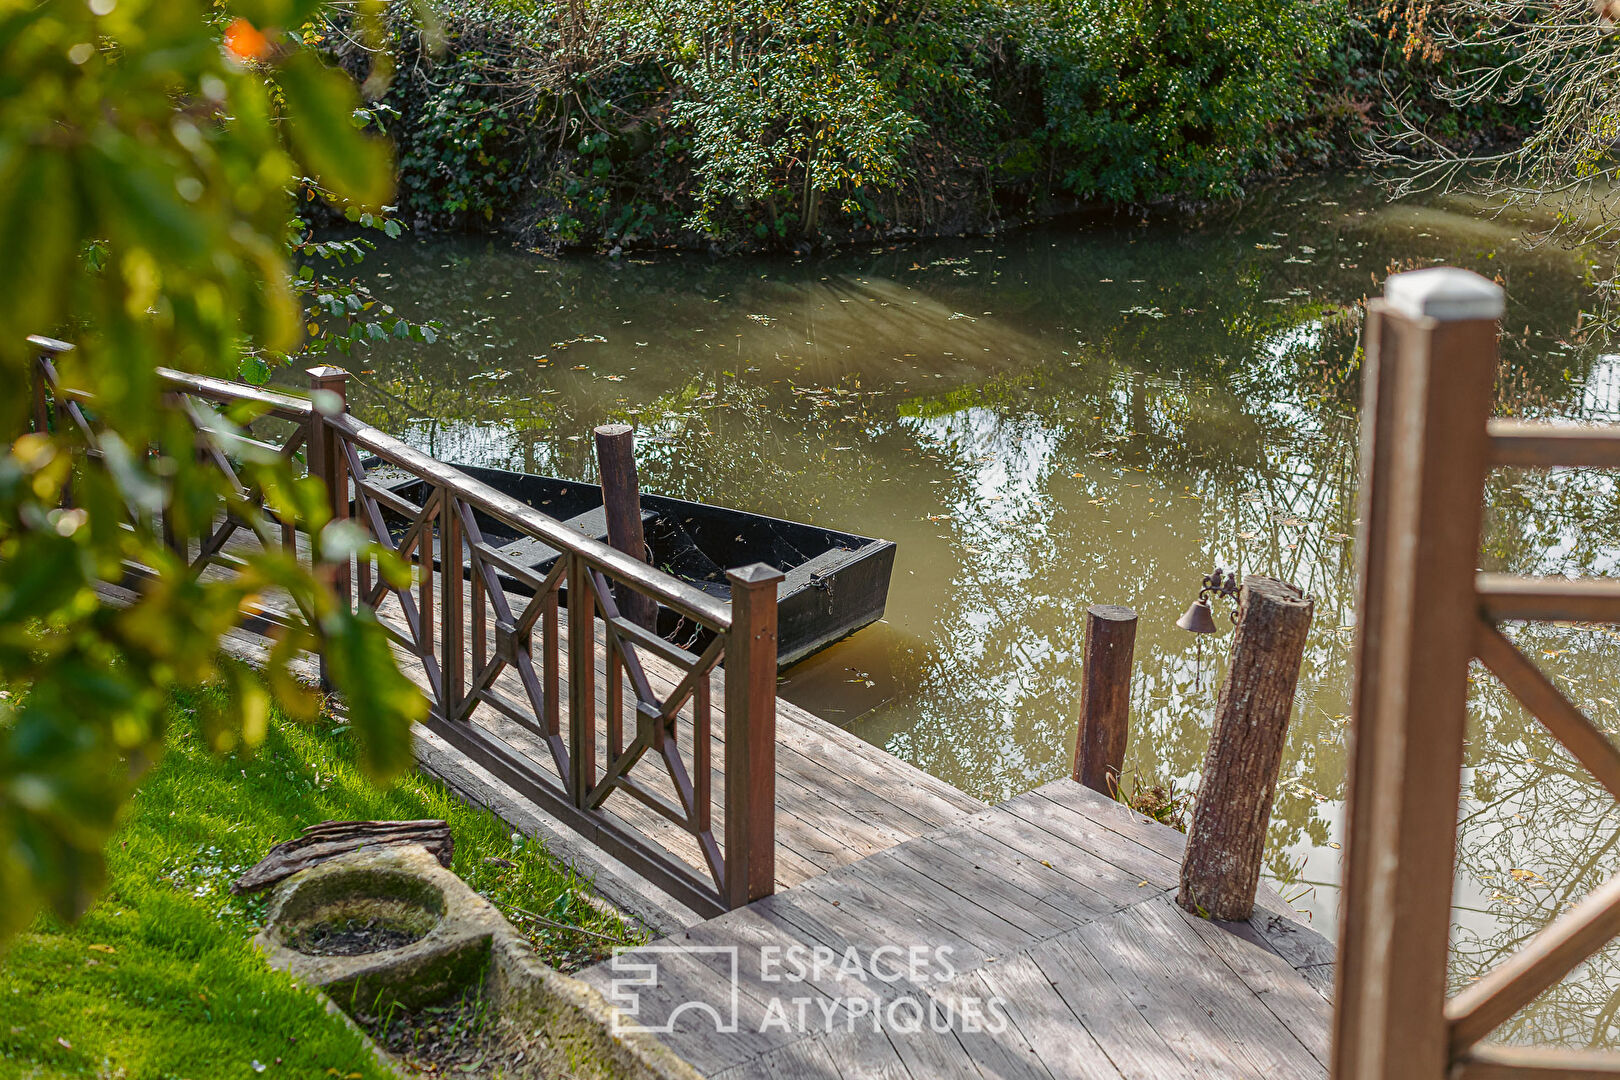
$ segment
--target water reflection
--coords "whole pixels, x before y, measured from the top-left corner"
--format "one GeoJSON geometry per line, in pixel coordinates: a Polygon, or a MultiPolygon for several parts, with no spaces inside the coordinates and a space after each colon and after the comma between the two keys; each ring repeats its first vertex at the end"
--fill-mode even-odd
{"type": "MultiPolygon", "coordinates": [[[[1317,921],[1331,928],[1345,769],[1355,527],[1357,301],[1394,266],[1457,261],[1503,277],[1509,289],[1503,412],[1613,418],[1620,407],[1620,361],[1569,344],[1582,299],[1580,270],[1560,251],[1517,252],[1515,226],[1457,202],[1384,207],[1376,190],[1348,181],[1282,187],[1204,222],[1025,233],[998,239],[859,251],[818,260],[720,262],[685,257],[557,263],[482,243],[399,244],[375,262],[376,285],[404,312],[445,321],[447,333],[435,347],[393,346],[366,359],[353,398],[365,418],[448,460],[585,478],[592,474],[589,428],[619,418],[638,424],[645,488],[893,539],[900,545],[886,620],[791,670],[783,694],[969,791],[997,800],[1066,773],[1073,743],[1081,613],[1091,602],[1126,603],[1140,612],[1129,770],[1147,780],[1196,780],[1226,642],[1203,650],[1173,625],[1214,563],[1281,576],[1318,599],[1268,856],[1270,872],[1317,921]]],[[[1481,673],[1460,853],[1457,979],[1465,979],[1616,865],[1613,805],[1481,673]]],[[[1614,572],[1620,519],[1611,478],[1569,471],[1492,477],[1486,561],[1514,572],[1614,572]]],[[[1572,696],[1605,723],[1620,723],[1620,669],[1612,635],[1583,627],[1537,627],[1523,634],[1572,696]]],[[[1515,1035],[1577,1034],[1612,1013],[1602,966],[1554,994],[1515,1035]]]]}

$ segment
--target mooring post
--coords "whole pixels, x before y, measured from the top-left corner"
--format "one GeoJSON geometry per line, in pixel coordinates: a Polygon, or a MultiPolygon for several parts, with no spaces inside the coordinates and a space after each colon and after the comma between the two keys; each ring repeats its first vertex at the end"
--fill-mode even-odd
{"type": "MultiPolygon", "coordinates": [[[[594,432],[609,544],[616,549],[641,561],[646,561],[646,549],[640,509],[639,480],[635,457],[633,429],[624,423],[596,426],[594,432]]],[[[615,590],[615,600],[620,611],[627,619],[649,630],[656,630],[656,602],[621,583],[615,590]]]]}
{"type": "Polygon", "coordinates": [[[1088,608],[1084,640],[1080,712],[1073,772],[1073,779],[1112,798],[1117,796],[1129,734],[1129,712],[1132,669],[1137,616],[1131,608],[1114,605],[1094,605],[1088,608]]]}
{"type": "MultiPolygon", "coordinates": [[[[320,478],[325,486],[330,516],[333,521],[348,519],[349,514],[348,480],[343,454],[336,434],[325,421],[327,417],[340,415],[346,411],[346,386],[349,375],[343,368],[324,365],[307,369],[313,407],[306,436],[306,451],[309,474],[320,478]]],[[[346,558],[340,563],[333,564],[331,585],[339,603],[350,604],[350,561],[346,558]]],[[[324,648],[319,659],[320,678],[323,686],[331,686],[324,648]]]]}
{"type": "Polygon", "coordinates": [[[783,573],[762,563],[727,571],[731,592],[732,620],[725,652],[724,719],[726,755],[724,775],[725,823],[725,903],[728,908],[740,907],[774,893],[775,871],[774,817],[777,653],[777,592],[783,573]]]}
{"type": "Polygon", "coordinates": [[[1306,639],[1315,602],[1293,586],[1271,578],[1252,575],[1245,579],[1240,596],[1239,619],[1227,675],[1218,696],[1215,716],[1181,871],[1178,901],[1186,910],[1220,920],[1245,920],[1252,914],[1267,830],[1306,639]]]}

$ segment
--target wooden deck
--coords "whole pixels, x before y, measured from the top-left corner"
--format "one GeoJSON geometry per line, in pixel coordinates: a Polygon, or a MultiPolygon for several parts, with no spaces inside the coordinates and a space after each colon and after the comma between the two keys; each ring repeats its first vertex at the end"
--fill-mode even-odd
{"type": "MultiPolygon", "coordinates": [[[[776,888],[789,889],[836,868],[956,822],[985,809],[986,804],[787,701],[776,700],[776,888]]],[[[553,847],[558,847],[589,876],[600,878],[613,861],[522,813],[525,800],[425,728],[417,729],[418,762],[468,799],[487,805],[509,820],[524,815],[553,847]]],[[[605,815],[659,844],[666,851],[701,873],[705,863],[692,835],[632,798],[617,794],[604,803],[605,815]]],[[[641,878],[632,874],[599,881],[608,898],[643,918],[656,931],[669,930],[700,918],[641,878]]],[[[485,705],[472,712],[470,722],[542,771],[555,767],[540,732],[485,705]]],[[[640,661],[653,688],[667,694],[685,673],[648,653],[640,661]]],[[[713,732],[710,759],[711,784],[717,792],[724,786],[726,761],[724,731],[713,732]]],[[[233,651],[254,658],[263,657],[268,642],[252,632],[237,632],[229,638],[233,651]]],[[[526,692],[517,672],[509,668],[494,681],[494,689],[511,701],[524,702],[526,692]]],[[[667,773],[642,769],[635,776],[656,795],[673,801],[674,795],[667,773]]],[[[428,691],[423,666],[402,645],[394,646],[401,670],[428,691]]],[[[684,759],[693,761],[691,704],[681,709],[677,736],[684,759]]],[[[377,609],[378,620],[404,630],[397,596],[389,595],[377,609]]],[[[598,757],[607,757],[606,694],[596,698],[598,757]]],[[[601,628],[597,629],[596,679],[599,686],[607,680],[601,628]]],[[[257,542],[240,535],[225,544],[228,552],[242,556],[257,542]]],[[[713,697],[724,698],[725,672],[713,673],[713,697]]],[[[259,607],[279,619],[276,597],[260,597],[259,607]]],[[[316,675],[312,657],[304,657],[300,668],[312,681],[316,675]]],[[[715,829],[724,830],[725,809],[721,804],[714,808],[715,829]]],[[[559,675],[559,697],[568,700],[566,668],[559,675]]],[[[565,612],[559,613],[560,637],[566,641],[568,620],[565,612]]],[[[205,576],[223,575],[227,570],[209,567],[205,576]]],[[[308,548],[302,535],[297,539],[301,555],[308,548]]]]}
{"type": "MultiPolygon", "coordinates": [[[[418,733],[418,760],[467,798],[485,803],[583,868],[610,898],[640,914],[665,936],[586,971],[582,977],[706,1076],[908,1080],[1047,1078],[1325,1078],[1333,947],[1265,889],[1249,921],[1222,925],[1187,914],[1174,904],[1184,837],[1066,779],[992,808],[776,697],[774,571],[760,565],[730,571],[731,603],[726,606],[337,412],[206,380],[176,391],[226,401],[254,392],[300,428],[338,516],[363,509],[380,544],[395,546],[378,500],[409,522],[397,550],[412,563],[412,587],[370,589],[367,562],[332,569],[336,595],[373,611],[395,640],[395,657],[433,703],[432,719],[418,733]],[[511,597],[496,575],[503,556],[479,537],[476,513],[490,514],[560,553],[554,570],[511,597]],[[700,657],[620,616],[612,586],[635,590],[717,635],[700,657]],[[423,505],[410,504],[364,480],[363,449],[430,481],[423,505]]],[[[255,542],[217,521],[193,565],[201,575],[232,574],[255,542]]],[[[227,635],[231,650],[256,658],[268,641],[247,629],[227,635]]],[[[265,624],[284,618],[274,594],[255,597],[265,624]]],[[[287,524],[280,539],[307,559],[305,537],[287,524]]],[[[320,390],[342,373],[311,371],[320,390]]],[[[114,602],[135,595],[109,587],[114,602]]]]}
{"type": "Polygon", "coordinates": [[[670,953],[671,947],[718,946],[738,949],[737,1031],[718,1031],[711,1016],[688,1007],[661,1038],[706,1076],[911,1080],[954,1078],[1238,1078],[1272,1080],[1326,1076],[1333,947],[1267,889],[1248,923],[1218,924],[1186,914],[1173,901],[1184,837],[1068,780],[1062,780],[808,880],[793,888],[592,968],[581,977],[611,998],[629,963],[657,964],[657,985],[618,991],[636,995],[636,1022],[656,1029],[684,1002],[706,1002],[721,1011],[731,1002],[728,952],[670,953]],[[782,981],[763,948],[797,946],[857,957],[865,977],[830,969],[803,982],[782,981]],[[950,969],[930,961],[923,979],[883,983],[866,963],[880,946],[947,950],[950,969]],[[955,1020],[912,1031],[913,1005],[891,1006],[903,997],[940,1010],[955,1004],[955,1020]],[[793,1019],[787,1026],[774,1019],[773,1000],[793,1019]],[[991,999],[1000,1000],[1007,1023],[997,1025],[991,999]],[[869,1007],[855,1001],[875,1001],[883,1019],[875,1025],[869,1007]],[[798,1021],[797,1000],[808,999],[806,1024],[798,1021]]]}
{"type": "MultiPolygon", "coordinates": [[[[1244,923],[1215,923],[1185,913],[1173,902],[1185,837],[1066,778],[992,808],[787,702],[777,701],[776,804],[777,894],[705,921],[633,874],[611,877],[589,843],[574,844],[476,764],[425,730],[418,732],[418,758],[465,797],[491,806],[514,824],[539,834],[596,880],[610,899],[639,914],[664,937],[583,972],[581,978],[626,1010],[625,964],[655,964],[656,985],[634,987],[634,1023],[657,1029],[673,1014],[672,1028],[656,1034],[705,1076],[897,1080],[1096,1078],[1100,1080],[1273,1080],[1327,1076],[1333,946],[1264,886],[1254,918],[1244,923]],[[828,969],[797,982],[768,977],[761,963],[769,947],[834,957],[828,969]],[[923,969],[889,983],[872,970],[915,949],[927,958],[923,969]],[[736,1000],[734,1031],[682,1003],[703,1002],[723,1013],[736,1000]]],[[[627,798],[604,807],[696,868],[702,863],[691,837],[627,798]]],[[[481,708],[470,721],[541,766],[548,752],[535,730],[481,708]]],[[[667,687],[678,673],[647,656],[647,677],[667,687]]],[[[241,632],[231,639],[236,650],[251,655],[263,639],[241,632]]],[[[724,744],[717,738],[712,766],[715,784],[723,782],[724,744]]],[[[399,618],[388,601],[378,611],[385,621],[399,618]]]]}

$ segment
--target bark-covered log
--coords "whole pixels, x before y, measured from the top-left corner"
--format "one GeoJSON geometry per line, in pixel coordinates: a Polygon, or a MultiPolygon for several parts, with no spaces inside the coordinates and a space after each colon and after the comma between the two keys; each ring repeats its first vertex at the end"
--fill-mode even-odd
{"type": "Polygon", "coordinates": [[[260,862],[245,873],[232,885],[232,893],[241,894],[262,890],[297,872],[336,856],[361,848],[397,844],[417,844],[423,846],[446,868],[450,868],[453,852],[453,838],[445,820],[424,819],[405,821],[328,821],[306,828],[298,838],[275,845],[260,862]]]}
{"type": "Polygon", "coordinates": [[[1215,717],[1181,872],[1178,901],[1186,910],[1221,920],[1246,920],[1252,913],[1268,825],[1305,643],[1313,612],[1314,602],[1291,585],[1266,577],[1250,576],[1244,581],[1229,670],[1218,697],[1215,717]]]}
{"type": "Polygon", "coordinates": [[[1073,775],[1073,779],[1111,797],[1117,796],[1129,734],[1129,715],[1132,666],[1137,615],[1131,608],[1113,605],[1094,605],[1088,609],[1083,654],[1081,706],[1073,775]]]}

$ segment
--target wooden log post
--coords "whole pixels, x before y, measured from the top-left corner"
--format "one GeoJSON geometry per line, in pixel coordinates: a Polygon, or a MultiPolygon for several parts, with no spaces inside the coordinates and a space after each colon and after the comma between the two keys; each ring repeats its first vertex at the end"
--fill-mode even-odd
{"type": "MultiPolygon", "coordinates": [[[[307,369],[313,407],[306,436],[306,451],[309,475],[318,477],[325,486],[328,510],[333,521],[348,519],[349,514],[348,478],[342,450],[337,435],[325,422],[325,418],[346,412],[346,386],[349,375],[343,368],[324,365],[307,369]]],[[[339,603],[350,604],[350,559],[332,567],[331,585],[339,603]]],[[[319,660],[320,680],[323,686],[331,687],[325,650],[321,649],[319,660]]]]}
{"type": "Polygon", "coordinates": [[[1363,342],[1356,651],[1331,1069],[1334,1080],[1428,1080],[1448,1074],[1450,1033],[1445,1015],[1456,840],[1470,663],[1479,622],[1475,582],[1497,363],[1498,322],[1505,306],[1502,288],[1472,272],[1441,267],[1390,276],[1383,297],[1369,302],[1363,342]]]}
{"type": "Polygon", "coordinates": [[[725,826],[725,868],[723,901],[727,908],[737,908],[772,894],[775,887],[775,847],[774,836],[777,643],[777,591],[784,574],[762,563],[728,571],[731,594],[732,622],[725,651],[724,718],[726,759],[724,774],[725,826]]]}
{"type": "Polygon", "coordinates": [[[1131,608],[1114,605],[1094,605],[1088,608],[1084,641],[1080,711],[1073,775],[1073,779],[1112,798],[1117,795],[1128,741],[1130,694],[1137,615],[1131,608]]]}
{"type": "MultiPolygon", "coordinates": [[[[633,428],[625,424],[602,425],[593,430],[603,495],[608,541],[614,548],[639,560],[646,561],[647,555],[640,506],[639,480],[635,457],[633,428]]],[[[620,583],[615,589],[615,602],[621,614],[631,621],[649,630],[656,630],[656,601],[620,583]]]]}
{"type": "Polygon", "coordinates": [[[1291,585],[1264,576],[1247,576],[1240,597],[1239,617],[1228,673],[1217,699],[1216,713],[1182,866],[1178,902],[1187,910],[1219,920],[1245,920],[1252,914],[1269,820],[1303,653],[1314,607],[1313,601],[1291,585]]]}

